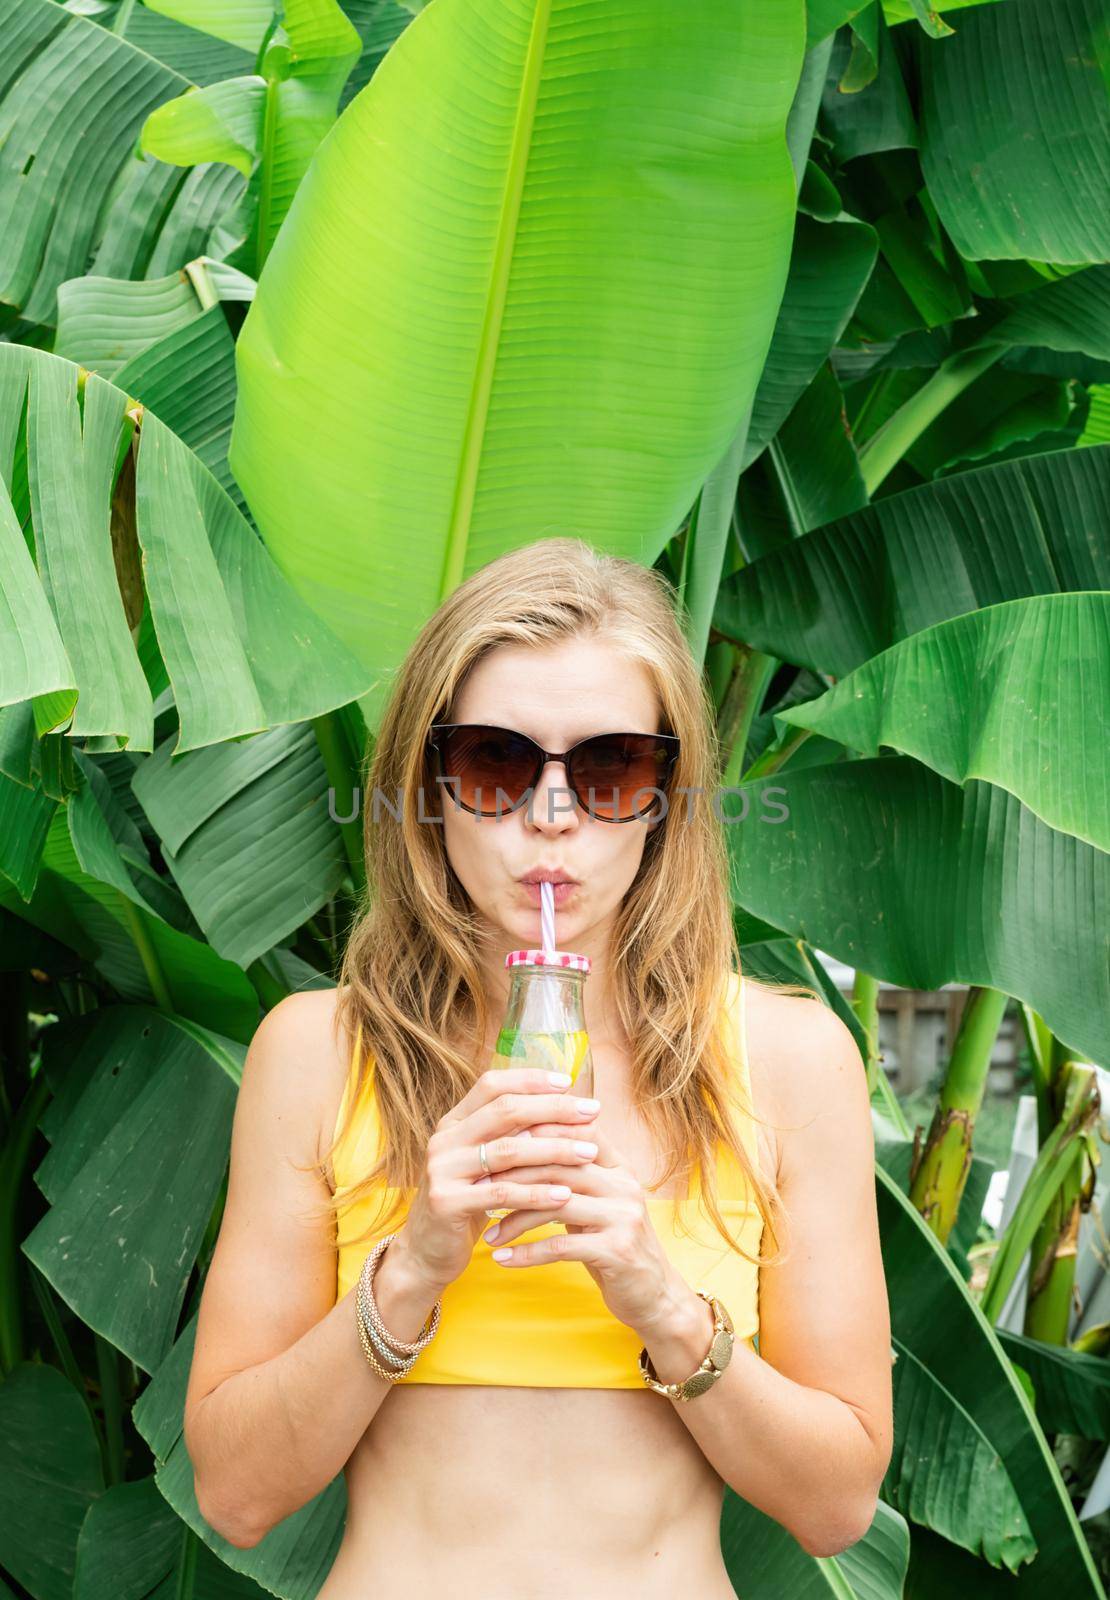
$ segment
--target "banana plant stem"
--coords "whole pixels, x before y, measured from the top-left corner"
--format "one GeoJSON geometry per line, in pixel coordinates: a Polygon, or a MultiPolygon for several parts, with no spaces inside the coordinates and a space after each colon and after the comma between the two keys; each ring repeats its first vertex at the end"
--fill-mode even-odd
{"type": "Polygon", "coordinates": [[[1065,1076],[1062,1116],[1042,1146],[994,1257],[981,1298],[981,1309],[989,1321],[996,1322],[1011,1287],[1054,1197],[1075,1161],[1075,1147],[1099,1121],[1099,1098],[1094,1067],[1071,1061],[1065,1076]]]}
{"type": "Polygon", "coordinates": [[[727,786],[738,783],[743,773],[748,738],[752,722],[759,710],[768,684],[779,662],[776,658],[741,642],[736,644],[734,666],[718,712],[718,738],[724,761],[723,784],[727,786]]]}
{"type": "Polygon", "coordinates": [[[873,1098],[878,1088],[878,1077],[881,1072],[878,1047],[878,1009],[879,979],[858,969],[854,977],[853,991],[850,1003],[863,1028],[867,1042],[867,1053],[866,1064],[869,1094],[873,1098]]]}
{"type": "Polygon", "coordinates": [[[918,1129],[911,1168],[910,1198],[932,1230],[945,1243],[955,1222],[971,1162],[974,1123],[982,1103],[993,1047],[1009,997],[997,990],[979,987],[971,989],[927,1138],[922,1148],[918,1129]]]}
{"type": "Polygon", "coordinates": [[[1081,1207],[1082,1176],[1086,1157],[1085,1144],[1080,1140],[1074,1145],[1074,1157],[1033,1241],[1029,1284],[1023,1329],[1027,1335],[1058,1346],[1066,1345],[1073,1297],[1081,1207]]]}
{"type": "Polygon", "coordinates": [[[357,894],[361,895],[366,883],[365,864],[363,850],[363,830],[360,814],[366,798],[360,794],[357,765],[352,769],[336,712],[319,715],[311,720],[332,793],[341,836],[357,894]],[[361,803],[357,809],[352,804],[357,794],[361,803]]]}
{"type": "Polygon", "coordinates": [[[1000,343],[977,345],[950,355],[924,385],[884,422],[860,450],[860,466],[868,496],[872,495],[934,420],[980,376],[1001,358],[1006,346],[1000,343]]]}

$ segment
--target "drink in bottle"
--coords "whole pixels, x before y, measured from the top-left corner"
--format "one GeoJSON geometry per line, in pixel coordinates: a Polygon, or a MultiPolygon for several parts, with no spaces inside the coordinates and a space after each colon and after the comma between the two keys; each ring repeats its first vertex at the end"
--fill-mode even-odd
{"type": "MultiPolygon", "coordinates": [[[[529,1066],[569,1073],[572,1081],[566,1090],[578,1096],[594,1095],[594,1071],[583,1005],[583,986],[592,966],[588,956],[564,952],[529,949],[509,952],[505,963],[510,972],[510,994],[490,1066],[502,1068],[529,1066]]],[[[504,1217],[508,1210],[488,1211],[489,1216],[504,1217]]]]}

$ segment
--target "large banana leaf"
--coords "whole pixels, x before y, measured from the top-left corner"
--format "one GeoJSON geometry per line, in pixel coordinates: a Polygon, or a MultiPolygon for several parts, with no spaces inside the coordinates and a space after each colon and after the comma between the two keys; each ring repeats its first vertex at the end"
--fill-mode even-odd
{"type": "Polygon", "coordinates": [[[862,1539],[835,1557],[810,1557],[784,1527],[726,1489],[721,1520],[721,1551],[737,1594],[749,1600],[851,1600],[901,1600],[910,1549],[909,1529],[902,1515],[880,1500],[871,1527],[862,1539]]]}
{"type": "Polygon", "coordinates": [[[0,905],[82,955],[124,999],[162,1005],[245,1043],[258,1026],[258,997],[240,967],[220,957],[208,944],[167,921],[140,892],[117,853],[107,821],[99,814],[90,792],[79,805],[68,804],[54,814],[42,853],[42,868],[31,899],[26,903],[16,888],[0,876],[0,905]]]}
{"type": "Polygon", "coordinates": [[[0,1385],[0,1562],[11,1577],[38,1600],[72,1600],[78,1538],[86,1513],[104,1489],[103,1470],[97,1438],[86,1399],[56,1367],[42,1361],[20,1363],[0,1385]]]}
{"type": "Polygon", "coordinates": [[[1101,0],[1008,0],[1003,4],[977,5],[961,14],[955,34],[939,49],[921,35],[914,37],[920,80],[921,162],[930,198],[959,252],[972,259],[1030,258],[1039,261],[1077,264],[1110,260],[1110,172],[1105,155],[1110,142],[1110,105],[1106,83],[1106,12],[1101,0]]]}
{"type": "Polygon", "coordinates": [[[208,164],[187,170],[144,156],[129,161],[118,181],[89,270],[108,277],[155,278],[184,268],[199,255],[224,255],[223,226],[237,216],[247,182],[238,170],[222,164],[208,164]]]}
{"type": "Polygon", "coordinates": [[[1110,265],[1090,267],[1054,281],[1013,299],[1001,322],[987,337],[1016,345],[1033,345],[1065,353],[1080,352],[1090,357],[1110,361],[1110,265]]]}
{"type": "Polygon", "coordinates": [[[188,86],[184,78],[108,31],[48,0],[0,0],[0,127],[0,217],[0,299],[21,308],[28,321],[53,322],[57,286],[85,270],[98,221],[147,114],[161,102],[183,93],[188,86]]]}
{"type": "Polygon", "coordinates": [[[145,350],[194,322],[219,300],[248,300],[253,297],[255,281],[225,264],[200,257],[183,271],[139,282],[88,275],[64,282],[58,289],[58,325],[53,352],[113,381],[124,364],[145,350]]]}
{"type": "Polygon", "coordinates": [[[341,887],[345,861],[339,828],[328,815],[326,774],[311,724],[277,729],[245,741],[213,746],[171,761],[171,739],[139,766],[132,783],[161,839],[163,855],[204,932],[219,954],[245,967],[307,921],[341,887]]]}
{"type": "Polygon", "coordinates": [[[178,1595],[191,1594],[197,1600],[268,1600],[268,1592],[243,1575],[231,1572],[206,1546],[193,1539],[158,1490],[154,1476],[114,1484],[91,1505],[81,1528],[77,1544],[73,1600],[175,1600],[178,1595]]]}
{"type": "Polygon", "coordinates": [[[78,1039],[66,1035],[71,1051],[65,1066],[66,1116],[52,1125],[53,1147],[34,1175],[51,1206],[22,1243],[23,1250],[82,1319],[150,1373],[158,1367],[172,1346],[189,1276],[226,1167],[236,1092],[232,1071],[241,1071],[243,1049],[196,1026],[181,1028],[173,1018],[141,1005],[104,1007],[95,1011],[78,1039]]]}
{"type": "Polygon", "coordinates": [[[854,221],[817,222],[800,214],[797,221],[789,274],[764,370],[760,378],[741,466],[746,467],[772,440],[844,331],[874,264],[877,243],[874,229],[854,221]]]}
{"type": "Polygon", "coordinates": [[[723,581],[713,623],[720,631],[789,661],[840,677],[897,641],[949,618],[1008,600],[1066,591],[1110,589],[1110,445],[1062,450],[974,470],[884,497],[851,516],[838,519],[765,556],[723,581]]]}
{"type": "Polygon", "coordinates": [[[1007,789],[1050,826],[1110,851],[1110,590],[1039,596],[983,608],[917,633],[865,663],[816,700],[780,712],[775,721],[815,730],[865,755],[876,755],[883,744],[914,756],[957,784],[979,778],[1007,789]]]}
{"type": "Polygon", "coordinates": [[[1033,1386],[1036,1413],[1046,1433],[1064,1432],[1089,1440],[1110,1440],[1110,1363],[1107,1359],[1065,1346],[1053,1346],[1043,1341],[1000,1328],[998,1332],[1001,1343],[1013,1361],[1027,1373],[1033,1386]]]}
{"type": "Polygon", "coordinates": [[[652,562],[724,452],[754,395],[786,279],[796,190],[784,133],[805,44],[801,8],[707,1],[629,0],[617,10],[605,0],[436,0],[417,15],[318,150],[272,251],[237,344],[240,389],[230,459],[269,547],[294,584],[383,681],[424,619],[463,577],[504,551],[546,534],[571,533],[625,556],[652,562]]]}
{"type": "Polygon", "coordinates": [[[366,672],[286,583],[236,507],[190,450],[151,413],[138,418],[124,391],[60,358],[21,346],[0,343],[0,594],[14,624],[0,643],[0,705],[35,697],[39,731],[67,726],[74,735],[113,735],[136,750],[153,748],[153,699],[131,633],[141,614],[141,590],[124,581],[138,565],[138,549],[158,641],[179,710],[181,751],[305,718],[351,701],[366,687],[366,672]],[[21,497],[25,398],[27,487],[40,593],[6,483],[21,497]],[[115,474],[130,441],[134,473],[115,474]],[[138,449],[131,437],[139,421],[138,449]]]}
{"type": "Polygon", "coordinates": [[[933,989],[951,982],[985,985],[1030,1002],[1059,1037],[1094,1061],[1110,1061],[1110,982],[1104,938],[1091,931],[1110,928],[1110,856],[1078,839],[1049,828],[1007,791],[974,779],[962,789],[908,756],[894,756],[785,770],[741,785],[723,799],[723,813],[741,820],[726,825],[734,900],[745,909],[852,966],[902,986],[933,989]]]}
{"type": "MultiPolygon", "coordinates": [[[[244,223],[253,236],[245,259],[256,272],[268,254],[316,147],[334,121],[342,85],[361,51],[361,39],[335,0],[285,0],[282,27],[271,39],[254,74],[220,81],[162,105],[147,118],[140,136],[141,147],[164,161],[189,165],[212,161],[231,163],[250,179],[244,223]]],[[[238,7],[204,5],[197,27],[233,18],[236,26],[263,39],[261,8],[252,5],[244,16],[238,7]]],[[[196,7],[171,5],[164,8],[188,16],[196,7]]]]}
{"type": "MultiPolygon", "coordinates": [[[[990,1445],[1001,1466],[995,1480],[1011,1484],[1036,1545],[1036,1556],[1000,1586],[988,1583],[992,1572],[979,1563],[965,1565],[960,1548],[932,1542],[934,1583],[911,1592],[931,1597],[973,1592],[1014,1594],[1019,1600],[1105,1598],[1102,1586],[1060,1474],[1023,1387],[947,1252],[891,1177],[876,1166],[877,1200],[897,1365],[907,1359],[926,1374],[954,1420],[961,1412],[990,1445]],[[980,1573],[984,1588],[968,1590],[958,1579],[980,1573]]],[[[928,1453],[938,1442],[909,1405],[895,1407],[896,1447],[891,1472],[903,1473],[920,1449],[919,1471],[933,1479],[958,1516],[957,1496],[972,1486],[959,1475],[973,1464],[956,1432],[943,1466],[928,1453]]]]}
{"type": "Polygon", "coordinates": [[[271,0],[145,0],[146,5],[153,11],[223,40],[253,54],[258,51],[267,30],[274,22],[275,8],[271,0]]]}

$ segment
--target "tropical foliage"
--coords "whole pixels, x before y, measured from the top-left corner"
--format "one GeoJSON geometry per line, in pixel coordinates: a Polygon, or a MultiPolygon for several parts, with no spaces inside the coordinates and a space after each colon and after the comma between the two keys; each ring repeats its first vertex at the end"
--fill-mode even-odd
{"type": "Polygon", "coordinates": [[[515,544],[567,532],[666,572],[718,717],[737,928],[750,972],[812,982],[853,1028],[876,1106],[878,1198],[892,1315],[897,1441],[874,1526],[852,1550],[822,1560],[729,1492],[721,1547],[744,1596],[1103,1595],[1103,1578],[1074,1510],[1086,1488],[1062,1442],[1106,1440],[1106,1340],[1073,1344],[1075,1238],[1100,1150],[1097,1065],[1110,1067],[1110,729],[1110,199],[1104,17],[1092,0],[809,1],[406,0],[0,0],[0,1195],[0,1565],[11,1591],[32,1595],[315,1595],[339,1545],[345,1493],[341,1477],[251,1549],[230,1547],[199,1516],[180,1425],[197,1305],[223,1209],[231,1118],[246,1046],[263,1012],[296,987],[330,985],[363,871],[357,809],[360,763],[397,665],[422,622],[463,577],[515,544]],[[1019,1007],[1037,1094],[1041,1155],[1001,1242],[978,1222],[989,1169],[972,1148],[993,1040],[1007,1004],[1019,1007]],[[930,1130],[907,1127],[876,1055],[878,982],[971,990],[930,1130]],[[1031,1266],[1024,1335],[993,1330],[1024,1261],[1031,1266]],[[818,949],[856,969],[850,1007],[822,967],[818,949]]]}

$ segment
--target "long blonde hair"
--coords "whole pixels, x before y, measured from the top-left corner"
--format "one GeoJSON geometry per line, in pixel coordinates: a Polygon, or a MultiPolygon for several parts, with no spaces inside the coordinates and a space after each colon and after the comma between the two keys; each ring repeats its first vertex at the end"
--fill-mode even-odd
{"type": "MultiPolygon", "coordinates": [[[[366,886],[342,960],[335,1026],[354,1042],[344,1116],[325,1158],[327,1163],[350,1129],[372,1069],[383,1144],[373,1168],[330,1201],[335,1212],[388,1185],[411,1192],[418,1184],[428,1141],[440,1118],[464,1095],[486,1063],[477,1058],[491,1020],[478,957],[481,923],[447,859],[442,827],[425,825],[439,792],[425,750],[431,724],[446,720],[468,673],[485,654],[505,644],[540,647],[582,636],[597,636],[646,668],[655,684],[663,725],[681,740],[666,818],[648,832],[640,868],[619,910],[609,958],[613,1000],[631,1046],[633,1100],[668,1162],[660,1189],[681,1169],[696,1172],[712,1221],[728,1244],[753,1261],[730,1234],[718,1206],[715,1163],[718,1138],[738,1164],[777,1252],[781,1204],[776,1186],[749,1158],[729,1106],[738,1104],[732,1055],[718,1025],[725,974],[739,970],[723,831],[707,800],[721,779],[713,703],[680,627],[676,595],[662,573],[601,553],[578,538],[543,539],[494,559],[457,587],[424,624],[398,671],[363,780],[366,886]],[[471,1053],[454,1048],[448,1036],[474,1040],[471,1053]],[[684,805],[683,786],[702,798],[684,805]],[[381,794],[387,803],[368,806],[366,797],[381,794]]],[[[779,989],[814,995],[799,985],[779,989]]],[[[403,1202],[398,1192],[389,1219],[403,1202]]]]}

